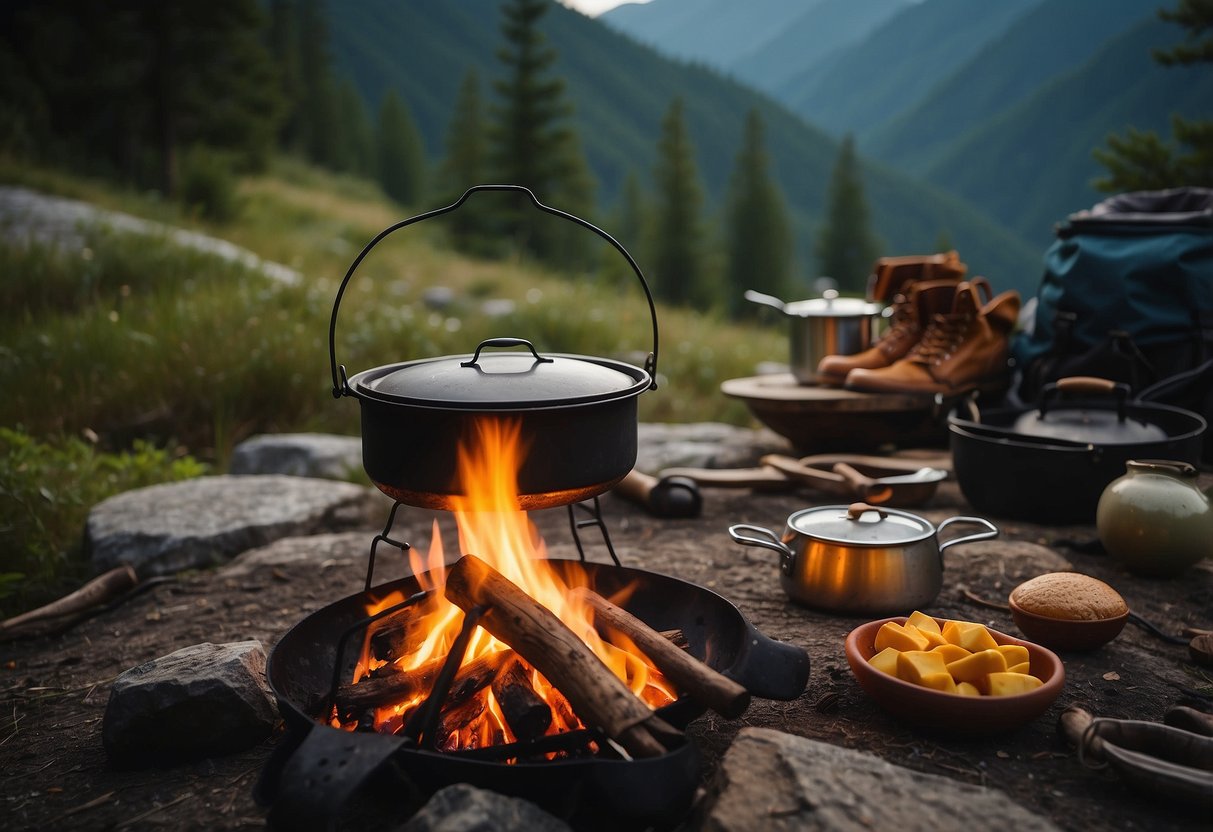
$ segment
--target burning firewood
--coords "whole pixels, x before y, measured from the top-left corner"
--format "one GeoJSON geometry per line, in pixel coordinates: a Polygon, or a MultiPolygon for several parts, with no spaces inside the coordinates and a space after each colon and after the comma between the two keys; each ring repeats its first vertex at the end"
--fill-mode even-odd
{"type": "Polygon", "coordinates": [[[491,688],[506,721],[518,741],[528,741],[544,735],[552,723],[552,709],[539,695],[530,682],[528,670],[517,658],[510,659],[493,680],[491,688]]]}
{"type": "MultiPolygon", "coordinates": [[[[388,705],[414,697],[428,695],[445,661],[445,656],[427,662],[413,670],[369,677],[352,684],[344,684],[339,687],[335,699],[338,712],[344,712],[388,705]]],[[[458,703],[491,684],[494,677],[510,653],[505,651],[484,655],[470,662],[459,669],[452,683],[448,699],[458,703]]]]}
{"type": "Polygon", "coordinates": [[[747,709],[750,701],[750,694],[743,686],[714,670],[679,648],[635,616],[587,588],[577,588],[573,593],[587,602],[594,610],[599,621],[608,627],[626,635],[651,659],[657,668],[681,690],[726,718],[737,718],[747,709]]]}
{"type": "Polygon", "coordinates": [[[447,573],[445,597],[466,611],[481,605],[489,607],[480,620],[481,626],[505,643],[543,675],[568,699],[575,713],[588,725],[601,730],[634,757],[655,757],[666,752],[666,743],[676,742],[682,734],[662,720],[599,660],[580,638],[551,612],[490,566],[475,556],[465,555],[447,573]]]}

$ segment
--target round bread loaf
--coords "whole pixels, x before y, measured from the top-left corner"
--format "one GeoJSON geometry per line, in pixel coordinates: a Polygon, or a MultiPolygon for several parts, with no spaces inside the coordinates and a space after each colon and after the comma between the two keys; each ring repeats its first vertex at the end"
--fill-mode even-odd
{"type": "Polygon", "coordinates": [[[1128,607],[1121,595],[1104,582],[1084,574],[1072,572],[1058,572],[1040,575],[1017,586],[1010,595],[1011,600],[1023,610],[1044,617],[1069,620],[1099,620],[1121,616],[1128,612],[1128,607]]]}

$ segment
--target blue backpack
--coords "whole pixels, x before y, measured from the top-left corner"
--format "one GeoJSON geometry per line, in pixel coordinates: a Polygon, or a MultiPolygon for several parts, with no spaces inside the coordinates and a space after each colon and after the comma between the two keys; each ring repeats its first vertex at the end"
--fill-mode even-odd
{"type": "Polygon", "coordinates": [[[1068,376],[1095,376],[1128,383],[1137,399],[1171,404],[1198,412],[1213,422],[1213,188],[1186,188],[1121,194],[1068,217],[1056,227],[1056,240],[1045,254],[1043,276],[1034,300],[1035,309],[1027,314],[1011,345],[1016,365],[1015,397],[1022,402],[1034,402],[1044,384],[1068,376]]]}

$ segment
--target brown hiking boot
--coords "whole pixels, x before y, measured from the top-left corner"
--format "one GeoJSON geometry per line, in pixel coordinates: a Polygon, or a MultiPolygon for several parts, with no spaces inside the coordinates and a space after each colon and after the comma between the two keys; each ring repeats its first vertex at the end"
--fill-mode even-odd
{"type": "Polygon", "coordinates": [[[905,293],[898,293],[894,299],[890,328],[868,349],[852,355],[829,355],[822,358],[817,369],[817,380],[822,384],[842,385],[851,371],[858,368],[873,369],[885,367],[906,356],[923,335],[927,324],[935,314],[950,312],[957,283],[950,279],[914,282],[906,286],[905,293]]]}
{"type": "Polygon", "coordinates": [[[960,261],[958,253],[954,250],[945,253],[929,255],[914,255],[879,258],[874,265],[872,274],[869,279],[868,299],[883,303],[892,303],[898,294],[906,295],[908,285],[920,280],[948,280],[955,284],[962,280],[967,270],[966,265],[960,261]]]}
{"type": "Polygon", "coordinates": [[[983,277],[957,285],[951,312],[933,316],[922,337],[906,357],[885,368],[853,370],[846,378],[846,388],[860,391],[959,395],[974,390],[996,390],[1005,388],[1009,379],[1007,359],[1010,334],[1016,325],[1020,302],[1019,292],[1007,291],[982,304],[982,295],[989,299],[990,286],[983,277]]]}

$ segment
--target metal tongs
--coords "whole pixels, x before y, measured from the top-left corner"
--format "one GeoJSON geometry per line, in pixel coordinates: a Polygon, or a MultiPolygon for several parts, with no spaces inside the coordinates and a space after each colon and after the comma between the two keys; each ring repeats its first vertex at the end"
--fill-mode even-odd
{"type": "Polygon", "coordinates": [[[1077,747],[1080,761],[1090,768],[1108,768],[1131,786],[1152,797],[1169,797],[1206,811],[1213,810],[1213,716],[1182,706],[1171,707],[1165,714],[1164,723],[1095,717],[1080,707],[1072,706],[1062,711],[1058,725],[1059,731],[1077,747]]]}

